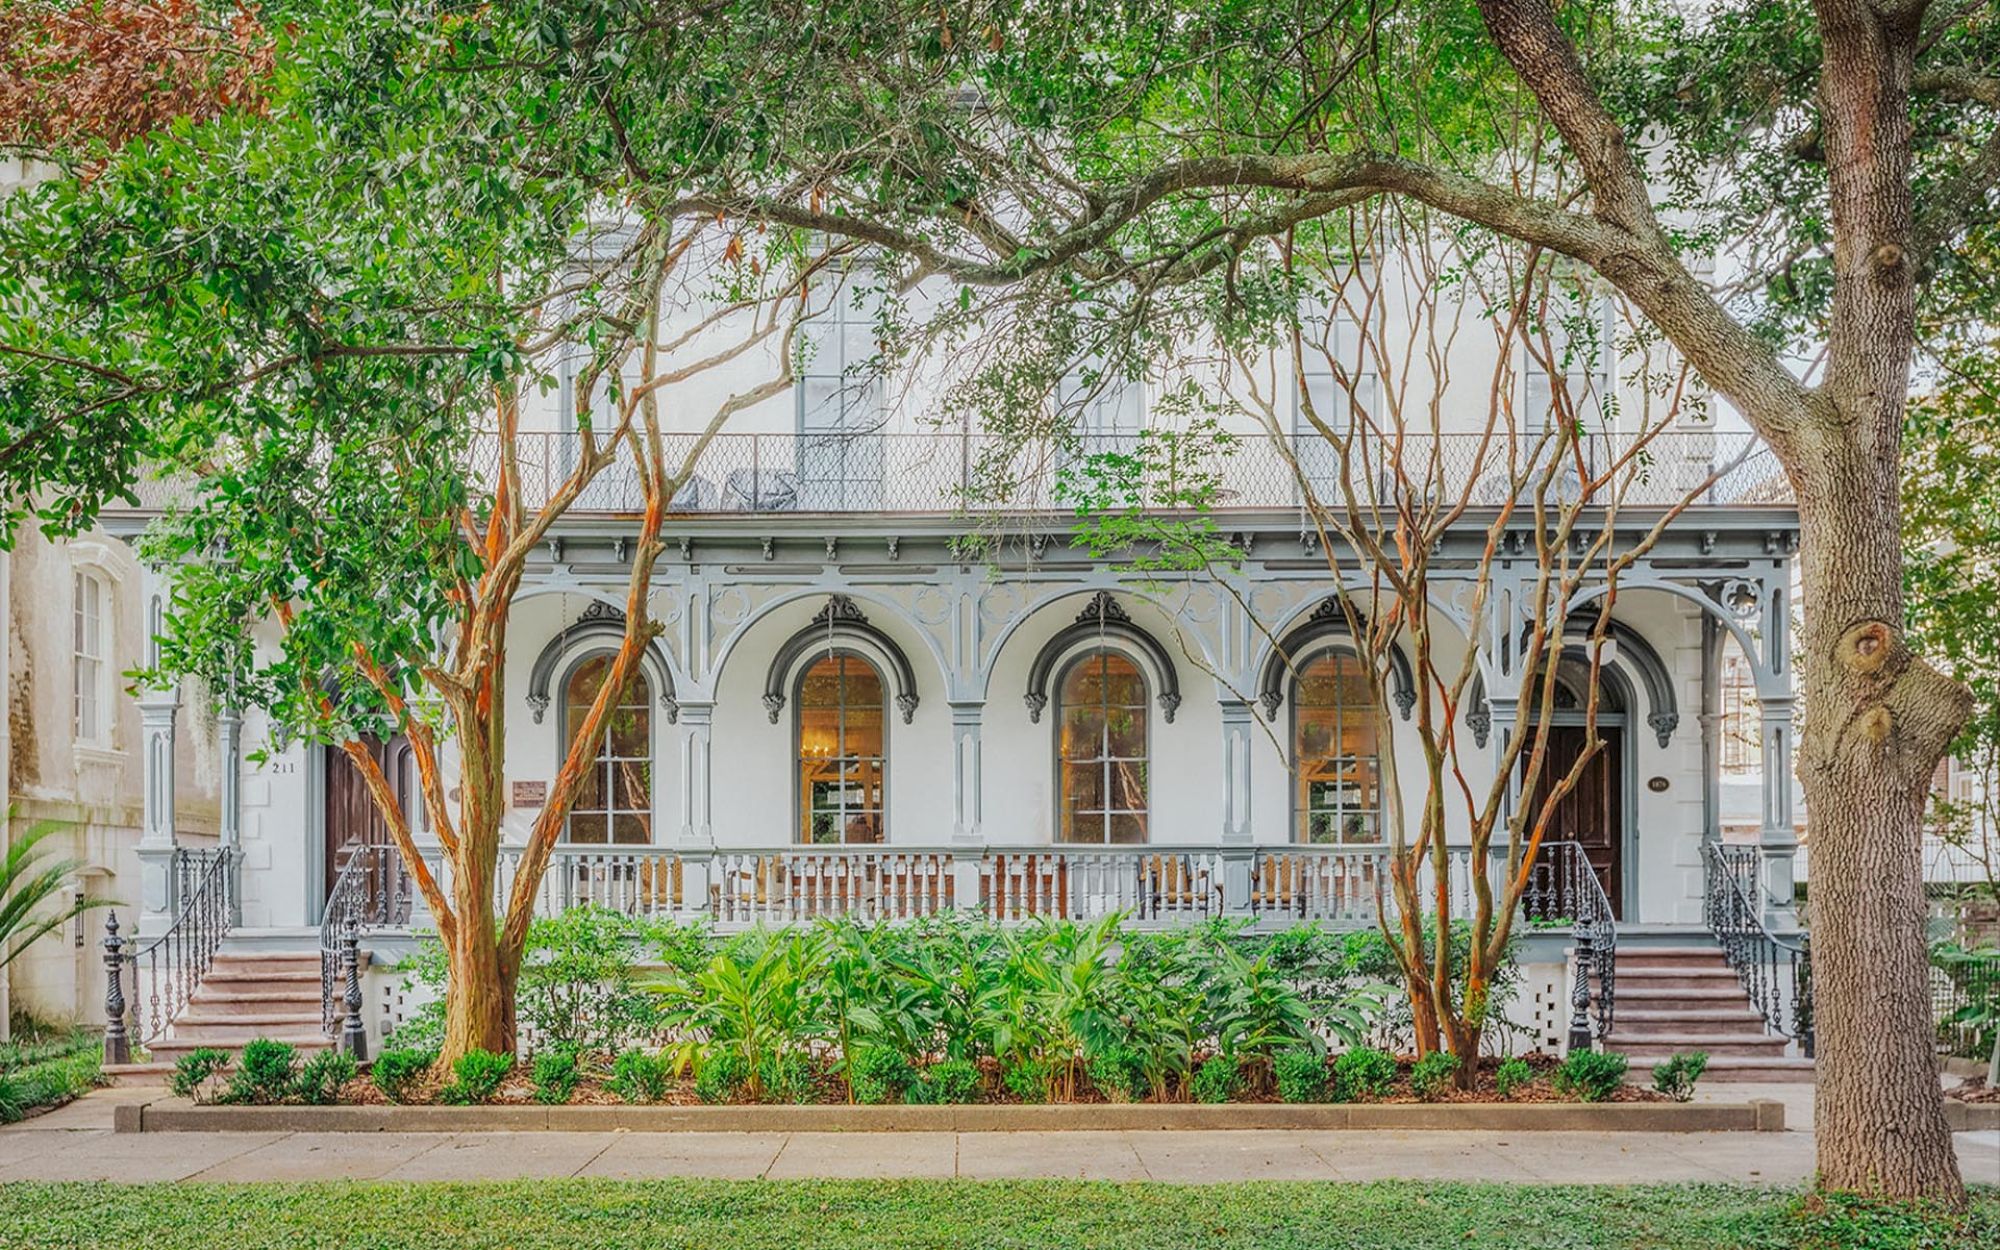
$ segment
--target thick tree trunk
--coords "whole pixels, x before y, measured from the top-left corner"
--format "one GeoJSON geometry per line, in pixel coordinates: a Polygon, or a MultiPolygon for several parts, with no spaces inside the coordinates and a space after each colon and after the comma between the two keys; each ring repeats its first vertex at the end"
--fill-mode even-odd
{"type": "Polygon", "coordinates": [[[1963,1192],[1934,1066],[1920,848],[1922,816],[1935,766],[1966,710],[1964,692],[1904,649],[1896,458],[1831,448],[1799,478],[1805,604],[1799,669],[1807,714],[1798,763],[1810,815],[1813,965],[1817,1006],[1816,1133],[1820,1184],[1830,1189],[1959,1201],[1963,1192]]]}
{"type": "Polygon", "coordinates": [[[445,1037],[439,1063],[446,1068],[473,1049],[512,1055],[516,1045],[516,967],[502,952],[490,901],[483,917],[467,916],[448,954],[449,979],[446,991],[445,1037]]]}

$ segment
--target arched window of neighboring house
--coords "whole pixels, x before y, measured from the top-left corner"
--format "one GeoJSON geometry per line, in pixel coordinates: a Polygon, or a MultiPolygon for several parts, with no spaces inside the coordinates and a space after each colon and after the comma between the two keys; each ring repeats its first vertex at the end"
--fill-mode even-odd
{"type": "Polygon", "coordinates": [[[1064,842],[1136,844],[1147,842],[1149,809],[1148,690],[1144,673],[1127,654],[1102,646],[1071,660],[1057,684],[1059,799],[1059,839],[1064,842]]]}
{"type": "Polygon", "coordinates": [[[1301,843],[1371,844],[1381,840],[1380,817],[1381,802],[1378,711],[1363,661],[1347,650],[1332,649],[1312,657],[1298,670],[1293,693],[1296,830],[1301,843]]]}
{"type": "Polygon", "coordinates": [[[73,581],[73,732],[77,742],[109,747],[111,740],[110,678],[112,597],[109,582],[97,572],[77,568],[73,581]]]}
{"type": "MultiPolygon", "coordinates": [[[[566,840],[584,844],[642,845],[652,843],[653,762],[650,683],[644,672],[636,670],[601,728],[594,759],[567,820],[566,840]]],[[[572,743],[611,671],[614,655],[603,651],[580,660],[571,671],[564,687],[566,743],[572,743]]]]}
{"type": "Polygon", "coordinates": [[[834,650],[806,666],[797,681],[795,735],[798,768],[799,840],[813,844],[880,843],[885,839],[886,791],[886,722],[883,678],[871,662],[850,650],[834,650]]]}

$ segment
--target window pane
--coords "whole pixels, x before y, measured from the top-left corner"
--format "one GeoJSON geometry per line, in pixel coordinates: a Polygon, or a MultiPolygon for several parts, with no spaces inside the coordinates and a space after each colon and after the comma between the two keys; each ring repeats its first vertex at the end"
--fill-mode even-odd
{"type": "Polygon", "coordinates": [[[1144,758],[1147,753],[1147,711],[1141,708],[1115,708],[1107,713],[1108,735],[1108,753],[1111,757],[1126,759],[1144,758]]]}
{"type": "Polygon", "coordinates": [[[650,809],[651,797],[651,763],[644,760],[628,760],[614,764],[612,774],[612,805],[616,810],[644,812],[650,809]]]}
{"type": "Polygon", "coordinates": [[[624,758],[643,758],[650,755],[650,717],[648,708],[619,708],[610,718],[610,754],[624,758]]]}
{"type": "Polygon", "coordinates": [[[572,812],[569,821],[569,840],[574,842],[600,844],[606,840],[606,816],[596,813],[572,812]]]}
{"type": "Polygon", "coordinates": [[[1105,715],[1101,707],[1093,705],[1076,707],[1064,706],[1062,728],[1059,746],[1062,759],[1083,760],[1097,758],[1103,753],[1105,715]]]}
{"type": "Polygon", "coordinates": [[[652,841],[649,815],[637,813],[626,813],[612,817],[613,842],[620,845],[647,845],[652,841]]]}
{"type": "Polygon", "coordinates": [[[1147,807],[1147,769],[1143,762],[1113,764],[1110,770],[1111,790],[1109,808],[1130,812],[1144,812],[1147,807]]]}
{"type": "Polygon", "coordinates": [[[1064,807],[1068,810],[1077,811],[1101,810],[1103,806],[1104,781],[1103,766],[1095,763],[1083,764],[1066,764],[1062,766],[1064,807]]]}
{"type": "Polygon", "coordinates": [[[1147,694],[1144,678],[1134,663],[1122,655],[1107,653],[1104,657],[1105,698],[1108,704],[1116,706],[1144,706],[1147,694]]]}
{"type": "Polygon", "coordinates": [[[1114,844],[1125,845],[1143,844],[1147,841],[1146,818],[1143,814],[1113,814],[1109,820],[1109,841],[1114,844]]]}
{"type": "MultiPolygon", "coordinates": [[[[636,675],[624,693],[623,706],[613,706],[593,744],[592,763],[583,780],[567,827],[569,841],[602,844],[609,838],[624,845],[650,842],[652,767],[649,696],[650,687],[643,676],[636,675]]],[[[570,741],[579,733],[592,703],[603,690],[612,665],[611,654],[592,655],[574,669],[564,692],[563,722],[570,741]]]]}

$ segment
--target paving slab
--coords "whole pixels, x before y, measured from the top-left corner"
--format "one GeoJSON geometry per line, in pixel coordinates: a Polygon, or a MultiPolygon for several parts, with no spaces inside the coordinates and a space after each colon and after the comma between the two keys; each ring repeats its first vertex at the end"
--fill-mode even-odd
{"type": "MultiPolygon", "coordinates": [[[[628,1179],[683,1176],[728,1179],[756,1179],[763,1176],[780,1154],[790,1134],[781,1133],[704,1133],[670,1134],[632,1133],[614,1135],[614,1140],[578,1174],[583,1176],[628,1179]]],[[[849,1146],[856,1151],[870,1149],[874,1139],[856,1137],[849,1146]]]]}
{"type": "Polygon", "coordinates": [[[4,1134],[32,1133],[38,1131],[91,1130],[112,1128],[115,1109],[120,1105],[150,1102],[162,1096],[163,1090],[113,1087],[93,1091],[53,1110],[32,1116],[5,1128],[4,1134]]]}
{"type": "MultiPolygon", "coordinates": [[[[376,1179],[449,1139],[444,1134],[320,1133],[293,1133],[199,1171],[191,1179],[221,1182],[302,1182],[376,1179]]],[[[141,1135],[134,1140],[156,1142],[160,1139],[141,1135]]]]}
{"type": "Polygon", "coordinates": [[[537,1132],[505,1133],[482,1132],[451,1136],[384,1173],[382,1179],[392,1181],[463,1181],[561,1178],[576,1175],[622,1135],[615,1133],[537,1132]]]}
{"type": "Polygon", "coordinates": [[[115,1181],[137,1183],[184,1180],[207,1169],[281,1141],[286,1135],[278,1133],[219,1133],[176,1142],[171,1149],[161,1150],[157,1139],[99,1131],[80,1131],[71,1133],[31,1135],[42,1146],[38,1153],[0,1170],[0,1181],[115,1181]]]}
{"type": "Polygon", "coordinates": [[[1206,1183],[1242,1179],[1271,1180],[1335,1180],[1339,1173],[1311,1147],[1312,1133],[1274,1130],[1253,1132],[1231,1131],[1131,1132],[1126,1135],[1147,1174],[1155,1181],[1179,1183],[1206,1183]]]}
{"type": "Polygon", "coordinates": [[[1014,1179],[1037,1178],[1109,1180],[1144,1180],[1149,1178],[1127,1132],[1076,1132],[1070,1133],[960,1133],[958,1147],[958,1176],[977,1179],[1014,1179]]]}
{"type": "MultiPolygon", "coordinates": [[[[1458,1181],[1531,1181],[1535,1177],[1506,1150],[1495,1145],[1501,1140],[1535,1140],[1556,1134],[1549,1132],[1510,1135],[1499,1133],[1373,1130],[1353,1130],[1308,1134],[1308,1146],[1327,1163],[1337,1179],[1359,1181],[1401,1178],[1458,1181]]],[[[1620,1133],[1606,1136],[1628,1137],[1637,1135],[1620,1133]]]]}
{"type": "Polygon", "coordinates": [[[849,1133],[793,1132],[765,1174],[768,1179],[843,1178],[949,1178],[956,1175],[958,1134],[943,1132],[910,1132],[870,1135],[863,1140],[849,1133]]]}

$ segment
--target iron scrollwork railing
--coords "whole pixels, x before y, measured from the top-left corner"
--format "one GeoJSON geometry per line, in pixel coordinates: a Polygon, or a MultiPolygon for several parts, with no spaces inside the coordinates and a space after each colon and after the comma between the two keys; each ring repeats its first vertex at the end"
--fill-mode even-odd
{"type": "Polygon", "coordinates": [[[121,938],[115,912],[107,917],[104,946],[107,977],[106,1012],[106,1062],[130,1063],[132,1043],[145,1045],[161,1038],[186,1007],[210,967],[230,924],[231,849],[198,850],[183,848],[175,851],[168,867],[174,918],[165,932],[138,948],[138,938],[121,938]]]}
{"type": "Polygon", "coordinates": [[[363,929],[407,925],[411,914],[413,884],[397,847],[386,845],[350,846],[323,910],[319,938],[324,1032],[334,1037],[349,1015],[347,989],[351,936],[363,929]]]}
{"type": "Polygon", "coordinates": [[[1759,878],[1760,852],[1755,846],[1727,846],[1715,842],[1704,846],[1705,883],[1704,920],[1721,947],[1726,961],[1736,973],[1750,1001],[1771,1029],[1798,1042],[1806,1059],[1815,1054],[1814,995],[1809,934],[1783,938],[1771,930],[1765,921],[1764,894],[1759,878]]]}
{"type": "Polygon", "coordinates": [[[1584,847],[1576,841],[1543,842],[1532,867],[1521,903],[1530,922],[1569,925],[1575,950],[1575,968],[1571,994],[1573,1012],[1570,1030],[1570,1049],[1585,1049],[1609,1033],[1614,1022],[1617,951],[1616,920],[1608,894],[1584,847]]]}

